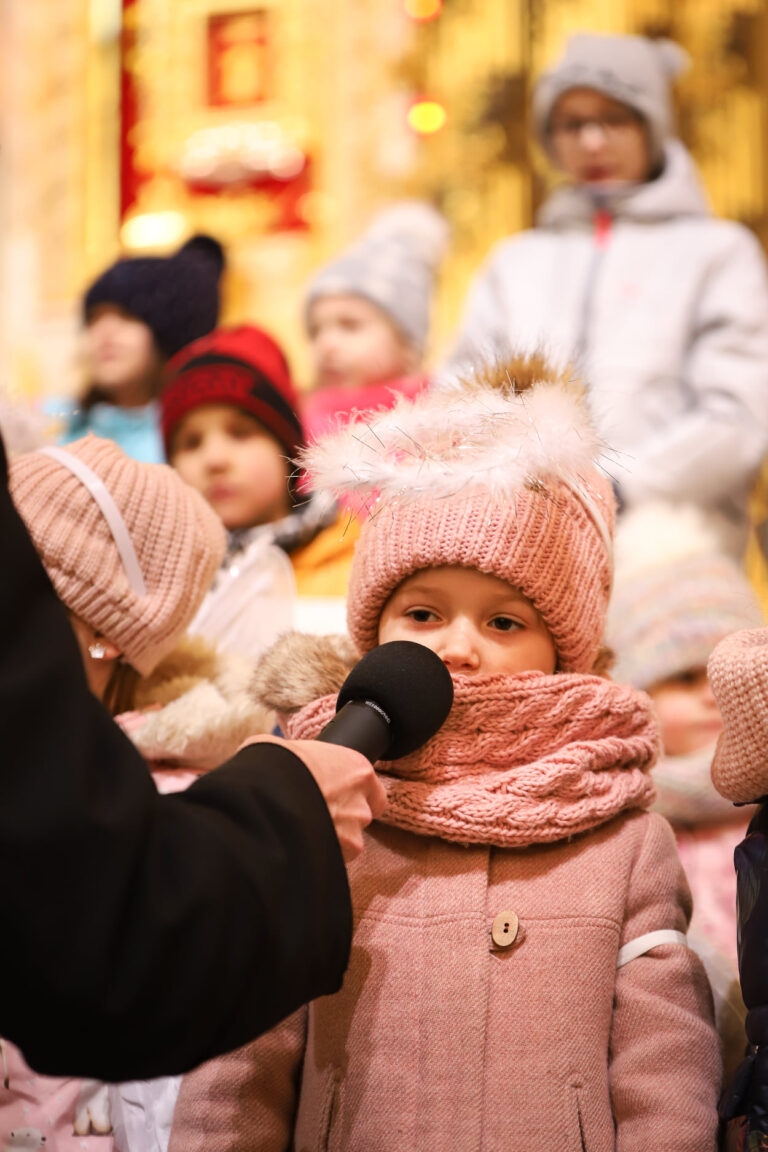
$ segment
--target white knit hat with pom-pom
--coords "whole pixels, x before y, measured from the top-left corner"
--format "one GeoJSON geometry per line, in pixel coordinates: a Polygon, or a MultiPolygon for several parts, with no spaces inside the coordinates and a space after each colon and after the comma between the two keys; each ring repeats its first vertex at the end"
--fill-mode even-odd
{"type": "Polygon", "coordinates": [[[436,274],[448,243],[449,230],[445,218],[428,203],[419,201],[402,201],[380,212],[360,240],[321,270],[310,283],[305,300],[305,317],[308,324],[310,310],[314,302],[323,297],[349,295],[362,297],[378,307],[417,351],[423,352],[429,332],[430,308],[436,274]]]}

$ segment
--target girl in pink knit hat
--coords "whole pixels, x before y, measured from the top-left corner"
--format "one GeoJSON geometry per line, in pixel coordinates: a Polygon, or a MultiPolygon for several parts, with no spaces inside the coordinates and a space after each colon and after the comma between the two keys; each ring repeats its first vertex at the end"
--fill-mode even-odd
{"type": "MultiPolygon", "coordinates": [[[[648,697],[605,678],[602,639],[612,574],[613,495],[594,463],[598,448],[578,391],[537,360],[478,375],[455,392],[430,395],[371,416],[310,451],[307,461],[319,484],[356,496],[369,507],[352,570],[348,601],[350,639],[359,654],[394,638],[416,640],[437,652],[453,676],[455,701],[444,728],[417,753],[379,766],[389,803],[349,873],[356,919],[352,958],[341,992],[316,1002],[264,1039],[187,1077],[177,1104],[168,1152],[228,1149],[345,1149],[351,1152],[573,1148],[601,1152],[702,1152],[715,1147],[720,1061],[706,976],[685,939],[691,900],[668,823],[648,810],[655,794],[649,773],[658,751],[658,732],[648,697]]],[[[293,736],[315,737],[334,712],[344,649],[294,637],[266,659],[259,676],[293,736]]]]}
{"type": "MultiPolygon", "coordinates": [[[[198,642],[182,640],[224,554],[224,531],[214,511],[169,466],[141,463],[125,455],[114,442],[90,435],[63,448],[47,448],[17,456],[10,464],[9,489],[59,596],[69,611],[92,691],[117,718],[155,770],[155,781],[163,792],[185,787],[196,775],[230,757],[246,737],[271,729],[272,719],[248,692],[252,670],[245,662],[211,652],[198,642]]],[[[113,1148],[111,1104],[121,1105],[120,1092],[95,1082],[35,1076],[13,1044],[1,1040],[0,1147],[44,1147],[55,1152],[113,1148]],[[26,1133],[31,1143],[13,1143],[17,1135],[26,1133]]],[[[72,908],[72,932],[78,933],[80,917],[86,923],[90,910],[72,908]]],[[[41,722],[45,723],[45,701],[41,701],[41,722]]]]}

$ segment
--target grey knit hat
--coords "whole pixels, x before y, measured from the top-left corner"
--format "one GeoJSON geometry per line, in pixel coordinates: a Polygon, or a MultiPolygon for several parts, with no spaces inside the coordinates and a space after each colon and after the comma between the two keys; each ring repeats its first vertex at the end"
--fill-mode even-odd
{"type": "Polygon", "coordinates": [[[448,242],[448,225],[443,216],[427,203],[416,201],[403,201],[380,213],[359,241],[322,269],[310,283],[305,300],[305,321],[308,325],[310,307],[321,297],[344,295],[360,296],[381,309],[410,344],[419,352],[423,352],[429,332],[430,306],[437,270],[448,242]]]}
{"type": "Polygon", "coordinates": [[[688,56],[680,46],[670,40],[651,40],[646,37],[627,35],[576,34],[568,40],[563,55],[553,68],[541,76],[534,89],[532,110],[534,131],[541,144],[551,157],[550,119],[554,105],[561,95],[574,88],[588,88],[602,93],[628,106],[640,115],[648,126],[653,159],[657,160],[662,156],[665,143],[674,133],[674,117],[671,96],[671,83],[687,66],[688,56]]]}

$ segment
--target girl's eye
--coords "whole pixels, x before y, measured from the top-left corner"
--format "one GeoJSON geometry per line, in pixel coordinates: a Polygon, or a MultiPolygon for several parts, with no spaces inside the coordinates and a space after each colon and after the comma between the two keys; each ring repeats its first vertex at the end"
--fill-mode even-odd
{"type": "Polygon", "coordinates": [[[706,676],[706,670],[698,668],[692,668],[684,671],[677,676],[670,678],[670,682],[675,685],[681,685],[686,687],[697,686],[706,676]]]}
{"type": "Polygon", "coordinates": [[[504,632],[508,632],[522,628],[522,624],[518,621],[508,616],[496,616],[490,620],[489,624],[491,628],[504,632]]]}
{"type": "Polygon", "coordinates": [[[178,453],[194,451],[200,446],[200,437],[193,434],[188,434],[187,436],[178,439],[173,446],[172,456],[178,453]]]}
{"type": "Polygon", "coordinates": [[[436,618],[434,613],[427,609],[419,608],[415,608],[407,611],[405,615],[410,619],[417,623],[426,623],[433,622],[436,618]]]}
{"type": "Polygon", "coordinates": [[[262,435],[262,430],[258,423],[245,417],[245,419],[234,421],[226,428],[226,433],[231,439],[238,440],[243,440],[262,435]]]}

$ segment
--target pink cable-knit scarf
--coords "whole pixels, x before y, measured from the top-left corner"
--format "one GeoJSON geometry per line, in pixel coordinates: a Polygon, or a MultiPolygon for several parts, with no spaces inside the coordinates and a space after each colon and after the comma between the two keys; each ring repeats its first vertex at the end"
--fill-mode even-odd
{"type": "MultiPolygon", "coordinates": [[[[648,695],[593,675],[528,672],[518,675],[454,676],[454,704],[444,727],[419,751],[400,760],[378,764],[389,797],[382,822],[419,833],[467,844],[483,843],[510,848],[557,841],[601,825],[625,809],[649,807],[655,796],[649,772],[659,753],[659,734],[648,695]]],[[[313,702],[292,718],[288,731],[292,738],[313,738],[335,713],[334,695],[313,702]]]]}

